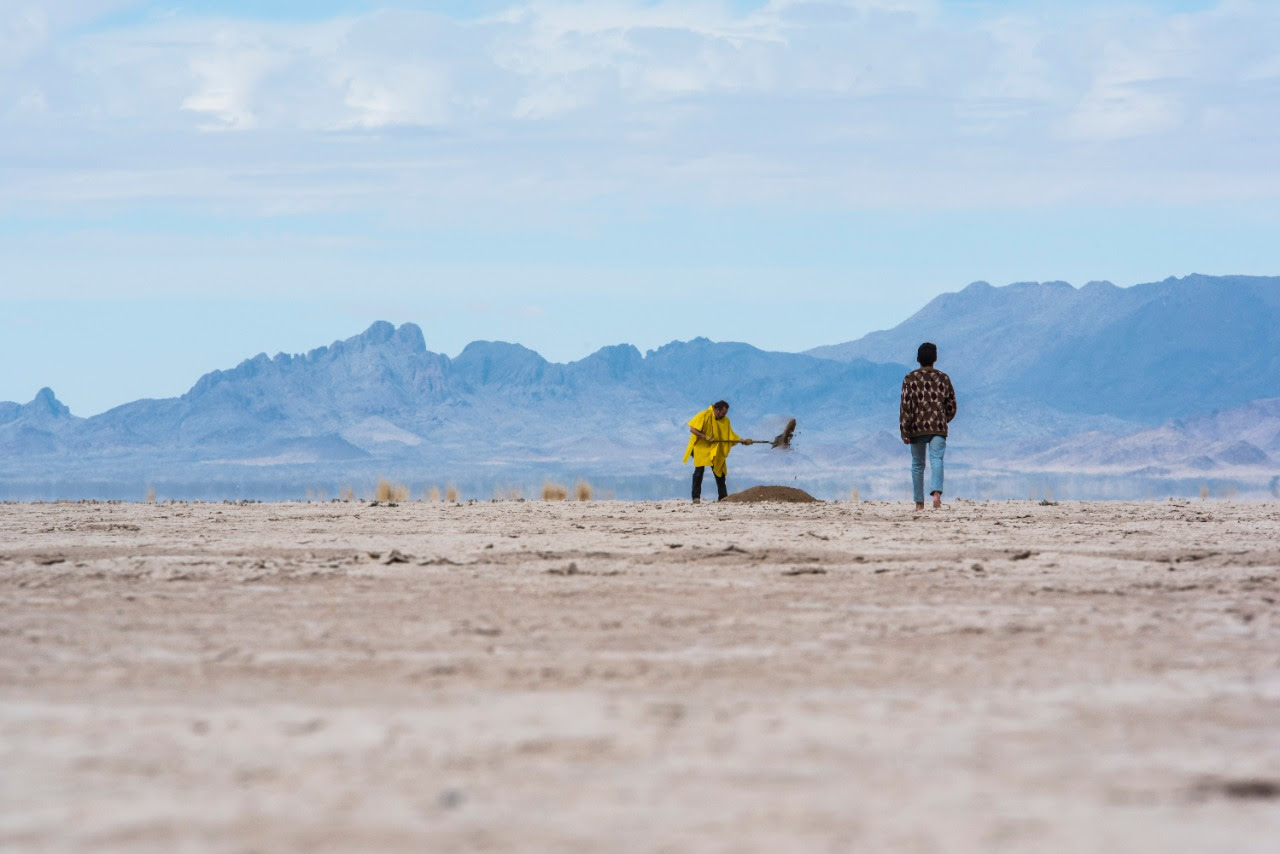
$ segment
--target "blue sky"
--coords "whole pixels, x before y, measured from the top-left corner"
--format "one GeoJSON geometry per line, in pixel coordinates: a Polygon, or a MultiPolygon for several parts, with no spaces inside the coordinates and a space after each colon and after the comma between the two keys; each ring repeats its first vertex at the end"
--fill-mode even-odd
{"type": "Polygon", "coordinates": [[[395,2],[349,0],[137,3],[123,0],[0,3],[0,360],[0,400],[28,401],[45,385],[82,416],[138,398],[180,395],[205,373],[263,352],[301,352],[360,332],[376,319],[419,323],[432,350],[453,355],[474,339],[514,340],[562,362],[623,341],[647,349],[699,335],[788,351],[835,343],[897,324],[936,295],[974,282],[1107,279],[1123,286],[1187,273],[1280,275],[1280,5],[1264,0],[1097,2],[895,0],[395,2]]]}

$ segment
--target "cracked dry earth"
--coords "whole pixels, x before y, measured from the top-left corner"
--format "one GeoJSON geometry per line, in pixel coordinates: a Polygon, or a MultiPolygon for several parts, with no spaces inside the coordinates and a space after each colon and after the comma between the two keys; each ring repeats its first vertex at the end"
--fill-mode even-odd
{"type": "Polygon", "coordinates": [[[1280,836],[1280,510],[1275,503],[956,503],[916,516],[903,504],[472,503],[468,504],[2,504],[0,512],[0,851],[533,851],[1274,852],[1280,836]]]}

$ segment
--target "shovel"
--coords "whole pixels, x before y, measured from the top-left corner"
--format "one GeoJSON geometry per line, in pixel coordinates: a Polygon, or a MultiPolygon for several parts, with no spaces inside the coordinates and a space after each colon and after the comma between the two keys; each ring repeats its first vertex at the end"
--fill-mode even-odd
{"type": "MultiPolygon", "coordinates": [[[[791,441],[796,428],[796,419],[789,420],[783,432],[771,440],[749,440],[754,444],[769,444],[771,448],[789,450],[791,441]]],[[[734,440],[718,439],[713,441],[723,443],[729,443],[736,444],[743,440],[734,440]]]]}

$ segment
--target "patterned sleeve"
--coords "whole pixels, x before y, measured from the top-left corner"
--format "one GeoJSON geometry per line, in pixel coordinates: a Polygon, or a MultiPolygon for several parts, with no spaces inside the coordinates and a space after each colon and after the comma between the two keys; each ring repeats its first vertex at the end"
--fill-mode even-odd
{"type": "Polygon", "coordinates": [[[909,438],[908,433],[908,426],[911,420],[912,411],[912,397],[910,393],[911,375],[904,377],[902,387],[900,401],[900,432],[901,438],[905,440],[909,438]]]}
{"type": "Polygon", "coordinates": [[[945,416],[948,423],[953,420],[957,412],[957,404],[954,389],[952,384],[948,378],[946,386],[945,411],[945,416]]]}

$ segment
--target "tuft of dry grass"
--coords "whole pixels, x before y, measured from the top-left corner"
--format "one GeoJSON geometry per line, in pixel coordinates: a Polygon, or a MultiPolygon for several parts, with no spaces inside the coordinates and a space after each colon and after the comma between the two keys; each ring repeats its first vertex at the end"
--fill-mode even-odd
{"type": "Polygon", "coordinates": [[[860,493],[858,488],[854,487],[852,491],[851,500],[854,504],[860,503],[860,493]]]}
{"type": "Polygon", "coordinates": [[[576,483],[575,490],[575,496],[578,501],[590,501],[593,496],[593,489],[589,482],[581,479],[576,483]]]}
{"type": "Polygon", "coordinates": [[[562,501],[566,499],[568,495],[568,491],[565,486],[551,481],[546,481],[542,487],[541,496],[544,501],[562,501]]]}
{"type": "Polygon", "coordinates": [[[401,484],[393,484],[384,478],[379,480],[376,491],[376,500],[385,503],[396,503],[408,500],[409,492],[408,487],[401,484]]]}
{"type": "Polygon", "coordinates": [[[449,502],[458,502],[459,495],[456,485],[450,484],[446,487],[445,494],[445,499],[449,502]]]}
{"type": "Polygon", "coordinates": [[[345,486],[340,489],[338,494],[340,500],[344,502],[350,502],[355,500],[355,493],[353,488],[349,486],[345,486]]]}
{"type": "Polygon", "coordinates": [[[431,486],[426,492],[426,497],[429,502],[439,502],[441,499],[441,492],[439,488],[435,486],[431,486]]]}
{"type": "Polygon", "coordinates": [[[154,487],[148,486],[146,493],[146,503],[152,504],[156,503],[156,492],[154,487]]]}

